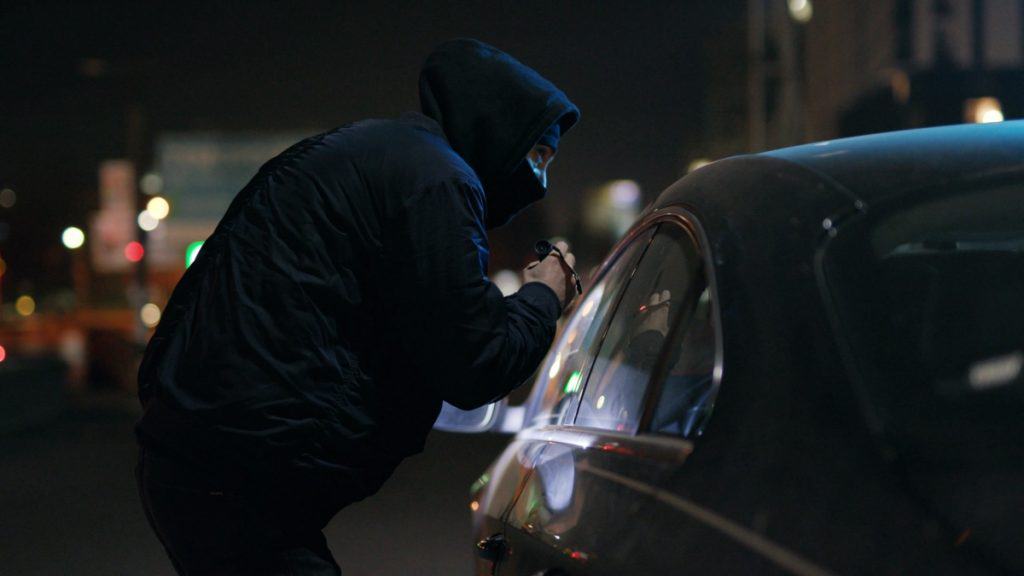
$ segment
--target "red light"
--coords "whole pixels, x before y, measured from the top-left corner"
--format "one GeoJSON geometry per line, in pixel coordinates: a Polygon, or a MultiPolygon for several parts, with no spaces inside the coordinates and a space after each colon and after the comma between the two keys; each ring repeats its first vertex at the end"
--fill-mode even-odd
{"type": "Polygon", "coordinates": [[[4,347],[0,345],[0,362],[3,362],[6,358],[6,351],[4,347]]]}
{"type": "Polygon", "coordinates": [[[125,246],[124,254],[127,259],[132,262],[138,262],[143,258],[145,251],[141,243],[134,241],[125,246]]]}

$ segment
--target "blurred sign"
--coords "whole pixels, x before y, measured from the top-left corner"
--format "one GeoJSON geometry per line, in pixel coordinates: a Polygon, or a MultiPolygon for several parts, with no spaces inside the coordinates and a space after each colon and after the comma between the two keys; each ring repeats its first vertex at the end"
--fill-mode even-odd
{"type": "Polygon", "coordinates": [[[222,133],[194,132],[164,134],[158,140],[156,146],[156,172],[162,180],[162,193],[172,207],[170,216],[161,222],[149,236],[147,261],[154,270],[183,269],[185,262],[182,256],[189,245],[206,239],[212,232],[234,197],[253,177],[265,162],[308,135],[304,133],[222,133]]]}
{"type": "Polygon", "coordinates": [[[100,210],[93,215],[89,229],[89,248],[94,270],[103,273],[121,272],[127,270],[131,264],[124,256],[125,247],[136,238],[136,207],[135,172],[133,164],[126,160],[108,160],[101,163],[98,174],[99,182],[100,210]]]}

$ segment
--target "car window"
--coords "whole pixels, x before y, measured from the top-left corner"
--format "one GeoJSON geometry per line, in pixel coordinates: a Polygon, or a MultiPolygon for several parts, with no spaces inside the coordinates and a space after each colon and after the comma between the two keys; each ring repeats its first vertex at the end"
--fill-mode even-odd
{"type": "Polygon", "coordinates": [[[558,339],[541,368],[530,409],[530,426],[541,426],[563,422],[566,415],[574,413],[586,374],[591,366],[605,321],[634,270],[641,255],[649,243],[654,232],[653,228],[638,236],[616,256],[616,260],[602,277],[586,293],[583,299],[567,322],[558,339]]]}
{"type": "Polygon", "coordinates": [[[1024,186],[1013,185],[976,190],[970,188],[891,208],[877,207],[874,213],[843,228],[826,250],[824,271],[843,333],[853,351],[852,375],[860,384],[890,443],[906,453],[943,462],[983,457],[1008,462],[1019,462],[1024,406],[1024,273],[1024,186]]]}
{"type": "Polygon", "coordinates": [[[670,327],[690,313],[703,288],[702,261],[696,245],[683,228],[675,225],[662,225],[642,259],[611,320],[588,380],[575,422],[579,426],[630,432],[636,432],[643,411],[644,399],[652,372],[664,348],[670,327]]]}
{"type": "Polygon", "coordinates": [[[717,345],[711,289],[702,273],[696,287],[700,292],[692,313],[681,328],[682,337],[674,352],[677,358],[671,365],[661,385],[657,402],[650,426],[650,431],[659,433],[670,434],[692,439],[701,436],[714,404],[719,389],[714,375],[717,345]]]}

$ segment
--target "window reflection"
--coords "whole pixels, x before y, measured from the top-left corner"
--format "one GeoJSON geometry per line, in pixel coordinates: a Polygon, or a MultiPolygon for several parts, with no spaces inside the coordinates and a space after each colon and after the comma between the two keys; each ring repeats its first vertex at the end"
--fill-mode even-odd
{"type": "Polygon", "coordinates": [[[652,230],[637,237],[624,251],[605,275],[589,290],[563,330],[560,337],[540,372],[542,381],[537,383],[537,388],[543,391],[533,399],[531,426],[540,426],[560,423],[571,417],[584,384],[586,375],[591,366],[604,321],[653,234],[652,230]]]}

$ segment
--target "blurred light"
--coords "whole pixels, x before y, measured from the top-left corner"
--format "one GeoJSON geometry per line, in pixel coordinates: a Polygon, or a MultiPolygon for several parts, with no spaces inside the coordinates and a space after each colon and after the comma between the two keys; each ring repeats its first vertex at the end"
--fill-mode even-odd
{"type": "Polygon", "coordinates": [[[1,344],[0,346],[0,362],[3,362],[6,358],[6,350],[1,344]]]}
{"type": "Polygon", "coordinates": [[[0,277],[2,277],[6,272],[7,266],[6,261],[1,258],[0,259],[0,277]]]}
{"type": "Polygon", "coordinates": [[[911,94],[911,82],[908,74],[904,70],[896,69],[890,75],[890,86],[894,100],[901,104],[908,104],[911,94]]]}
{"type": "Polygon", "coordinates": [[[1018,351],[1013,353],[986,359],[976,362],[970,366],[968,373],[968,380],[971,387],[976,390],[986,390],[1011,384],[1019,378],[1024,367],[1024,353],[1018,351]]]}
{"type": "Polygon", "coordinates": [[[470,504],[470,509],[474,512],[475,512],[479,510],[479,502],[474,500],[470,504]]]}
{"type": "Polygon", "coordinates": [[[191,266],[198,256],[203,245],[203,241],[194,241],[186,247],[185,264],[186,268],[191,266]]]}
{"type": "Polygon", "coordinates": [[[168,201],[162,197],[157,196],[152,198],[147,202],[146,209],[152,216],[158,220],[161,220],[165,218],[169,215],[170,205],[168,201]]]}
{"type": "Polygon", "coordinates": [[[137,220],[138,226],[143,230],[148,232],[156,229],[159,225],[159,220],[147,209],[139,213],[137,220]]]}
{"type": "Polygon", "coordinates": [[[572,344],[577,337],[579,332],[578,327],[573,327],[569,332],[567,336],[567,344],[572,344]]]}
{"type": "Polygon", "coordinates": [[[581,371],[578,370],[571,373],[565,384],[564,389],[564,394],[572,394],[578,392],[581,386],[581,380],[582,378],[581,371]]]}
{"type": "Polygon", "coordinates": [[[997,98],[991,97],[982,97],[965,100],[964,111],[965,121],[969,123],[989,123],[1000,122],[1004,120],[1001,104],[997,98]]]}
{"type": "Polygon", "coordinates": [[[78,73],[87,77],[96,78],[105,75],[109,68],[109,63],[105,60],[99,58],[91,57],[89,58],[81,58],[78,63],[78,73]]]}
{"type": "Polygon", "coordinates": [[[155,195],[160,193],[163,188],[163,181],[161,176],[151,172],[146,174],[140,179],[139,186],[144,193],[148,195],[155,195]]]}
{"type": "Polygon", "coordinates": [[[588,316],[594,309],[595,304],[597,299],[596,297],[591,297],[584,303],[581,309],[581,315],[584,317],[588,316]]]}
{"type": "Polygon", "coordinates": [[[806,23],[810,21],[813,15],[813,7],[810,0],[788,0],[788,6],[791,17],[799,23],[806,23]]]}
{"type": "Polygon", "coordinates": [[[640,200],[641,192],[639,184],[632,180],[617,180],[609,183],[612,205],[617,208],[626,208],[635,207],[640,200]]]}
{"type": "Polygon", "coordinates": [[[141,261],[145,254],[145,250],[142,244],[137,241],[132,241],[125,246],[124,253],[125,258],[132,262],[137,262],[141,261]]]}
{"type": "Polygon", "coordinates": [[[606,399],[605,395],[600,395],[596,403],[596,408],[598,409],[602,409],[605,403],[606,399]]]}
{"type": "Polygon", "coordinates": [[[85,233],[79,228],[71,226],[65,229],[62,234],[62,243],[69,249],[76,249],[81,247],[85,241],[85,233]]]}
{"type": "Polygon", "coordinates": [[[698,158],[691,161],[688,165],[687,169],[687,173],[689,173],[699,169],[713,162],[712,160],[707,158],[698,158]]]}
{"type": "Polygon", "coordinates": [[[561,353],[557,353],[555,357],[551,366],[548,372],[549,379],[555,378],[558,374],[560,370],[561,366],[561,353]]]}
{"type": "Polygon", "coordinates": [[[522,283],[519,274],[511,270],[504,269],[499,271],[493,276],[492,281],[499,289],[504,296],[508,296],[518,291],[522,283]]]}
{"type": "Polygon", "coordinates": [[[0,191],[0,207],[6,208],[10,208],[14,206],[16,202],[16,194],[14,190],[10,188],[5,188],[0,191]]]}
{"type": "Polygon", "coordinates": [[[26,317],[31,315],[35,312],[36,306],[35,300],[30,295],[22,295],[16,299],[15,307],[18,314],[26,317]]]}
{"type": "Polygon", "coordinates": [[[161,310],[155,303],[147,303],[140,309],[140,317],[142,321],[147,327],[152,328],[156,326],[159,322],[161,317],[161,310]]]}

